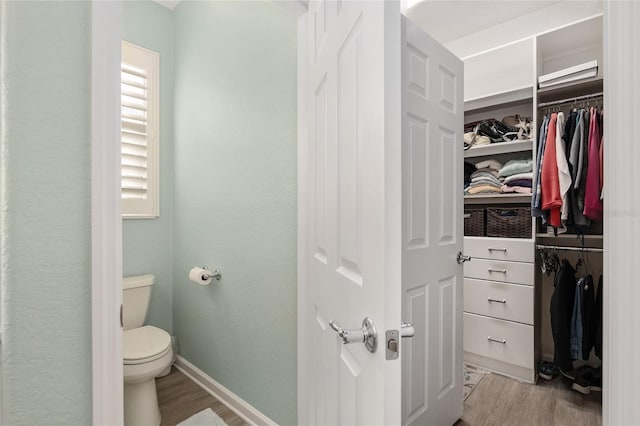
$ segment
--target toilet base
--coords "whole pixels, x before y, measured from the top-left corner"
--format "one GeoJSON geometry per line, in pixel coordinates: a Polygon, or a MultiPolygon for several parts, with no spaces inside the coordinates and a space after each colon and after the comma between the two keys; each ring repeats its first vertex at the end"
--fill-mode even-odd
{"type": "Polygon", "coordinates": [[[150,380],[138,383],[124,383],[124,426],[159,426],[161,421],[161,417],[158,403],[155,379],[151,378],[150,380]]]}

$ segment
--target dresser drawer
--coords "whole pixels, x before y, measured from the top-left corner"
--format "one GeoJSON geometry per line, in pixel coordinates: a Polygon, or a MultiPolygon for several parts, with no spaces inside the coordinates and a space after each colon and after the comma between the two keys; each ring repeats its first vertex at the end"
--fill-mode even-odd
{"type": "Polygon", "coordinates": [[[465,278],[464,281],[464,311],[467,312],[534,325],[534,287],[525,285],[511,284],[492,281],[487,281],[465,278]]]}
{"type": "Polygon", "coordinates": [[[467,313],[463,313],[464,339],[464,351],[476,354],[503,362],[520,366],[526,368],[534,368],[534,328],[533,326],[467,313]]]}
{"type": "Polygon", "coordinates": [[[529,285],[533,285],[534,281],[534,263],[511,262],[488,260],[484,259],[472,258],[472,260],[464,263],[464,276],[470,278],[474,278],[493,281],[508,282],[529,285]]]}
{"type": "Polygon", "coordinates": [[[471,237],[464,237],[464,254],[476,258],[498,260],[511,261],[528,262],[533,263],[535,260],[535,254],[534,243],[531,241],[518,241],[517,239],[501,238],[471,237]]]}

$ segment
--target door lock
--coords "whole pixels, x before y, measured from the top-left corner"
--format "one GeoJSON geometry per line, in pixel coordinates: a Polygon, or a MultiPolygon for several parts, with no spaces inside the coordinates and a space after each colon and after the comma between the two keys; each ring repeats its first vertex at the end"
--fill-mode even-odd
{"type": "Polygon", "coordinates": [[[400,343],[400,338],[410,338],[415,336],[415,329],[412,324],[407,323],[403,321],[401,324],[400,330],[387,330],[385,336],[386,348],[386,360],[393,360],[398,359],[399,355],[400,343]]]}
{"type": "Polygon", "coordinates": [[[398,359],[399,353],[399,334],[398,330],[387,330],[385,336],[386,348],[386,360],[393,360],[398,359]]]}

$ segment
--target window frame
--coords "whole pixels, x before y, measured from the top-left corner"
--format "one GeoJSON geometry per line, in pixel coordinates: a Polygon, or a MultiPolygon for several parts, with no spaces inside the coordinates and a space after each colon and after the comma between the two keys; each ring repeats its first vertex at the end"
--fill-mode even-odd
{"type": "MultiPolygon", "coordinates": [[[[159,73],[159,65],[160,57],[159,53],[123,40],[122,45],[122,58],[121,62],[145,70],[147,74],[147,133],[146,137],[147,147],[147,176],[146,180],[147,186],[147,199],[126,199],[122,197],[122,182],[120,186],[121,190],[122,214],[122,219],[153,219],[159,217],[160,213],[159,208],[159,144],[160,140],[159,123],[160,112],[159,73]]],[[[122,148],[122,134],[119,142],[122,148]]],[[[119,116],[122,118],[122,111],[119,116]]],[[[122,87],[120,95],[122,97],[122,87]]]]}

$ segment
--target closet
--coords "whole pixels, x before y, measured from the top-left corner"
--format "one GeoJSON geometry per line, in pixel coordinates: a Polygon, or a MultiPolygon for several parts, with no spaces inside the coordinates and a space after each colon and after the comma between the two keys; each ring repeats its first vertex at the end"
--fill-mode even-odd
{"type": "MultiPolygon", "coordinates": [[[[595,305],[599,278],[602,273],[602,220],[597,218],[584,227],[564,211],[553,212],[564,219],[559,227],[549,227],[549,220],[532,214],[532,206],[536,206],[536,186],[545,179],[538,177],[539,149],[546,141],[544,131],[545,118],[564,116],[564,124],[586,112],[591,114],[602,109],[603,83],[602,16],[598,15],[465,58],[465,167],[465,227],[464,252],[473,259],[464,265],[464,360],[468,363],[531,383],[536,383],[541,361],[554,361],[555,344],[550,311],[556,272],[565,262],[577,269],[576,280],[591,275],[594,284],[587,290],[595,305]],[[493,135],[486,126],[498,133],[493,135]]],[[[569,181],[563,181],[563,189],[570,183],[573,189],[565,192],[570,210],[575,179],[569,152],[565,152],[569,181]]],[[[598,367],[601,361],[591,351],[572,364],[576,368],[585,363],[598,367]]],[[[575,191],[576,207],[580,192],[579,183],[575,191]]],[[[587,152],[589,138],[587,129],[584,145],[587,152]]],[[[575,127],[567,126],[567,132],[573,134],[575,127]]],[[[572,311],[567,317],[575,322],[575,315],[572,311]]]]}

